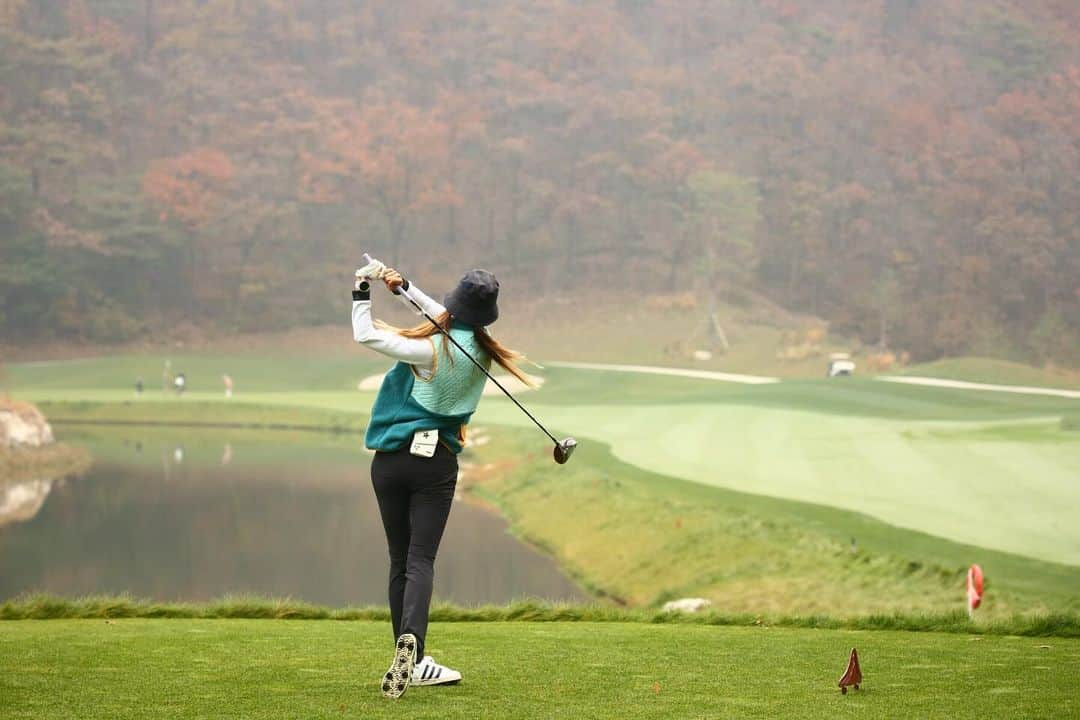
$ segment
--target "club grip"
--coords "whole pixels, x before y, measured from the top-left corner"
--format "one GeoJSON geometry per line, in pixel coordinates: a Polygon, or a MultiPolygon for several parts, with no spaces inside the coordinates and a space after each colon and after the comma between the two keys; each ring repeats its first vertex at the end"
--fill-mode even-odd
{"type": "MultiPolygon", "coordinates": [[[[366,264],[370,264],[373,260],[369,254],[365,252],[362,255],[364,259],[366,264]]],[[[396,295],[401,295],[400,288],[391,291],[396,295]]],[[[403,287],[408,287],[408,281],[403,278],[403,287]]]]}

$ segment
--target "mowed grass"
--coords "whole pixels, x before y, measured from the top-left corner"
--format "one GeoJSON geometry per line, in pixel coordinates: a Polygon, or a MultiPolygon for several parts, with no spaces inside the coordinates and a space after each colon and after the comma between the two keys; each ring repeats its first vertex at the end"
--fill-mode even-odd
{"type": "MultiPolygon", "coordinates": [[[[1076,400],[920,387],[904,387],[870,380],[792,381],[766,386],[738,386],[687,379],[556,369],[534,402],[549,426],[606,443],[618,459],[661,474],[738,491],[859,511],[894,525],[970,544],[1062,563],[1080,565],[1080,527],[1073,521],[1080,510],[1080,436],[1062,421],[1080,405],[1076,400]]],[[[509,405],[493,403],[483,409],[482,421],[524,427],[530,422],[509,405]]]]}
{"type": "MultiPolygon", "coordinates": [[[[979,546],[1061,563],[1080,565],[1080,526],[1074,521],[1080,511],[1080,435],[1062,429],[1060,417],[1007,422],[935,422],[838,415],[811,411],[739,405],[687,404],[612,407],[584,405],[544,407],[545,422],[562,432],[580,434],[609,445],[616,458],[635,466],[686,480],[744,492],[858,511],[893,525],[979,546]]],[[[488,408],[484,421],[525,427],[513,408],[500,405],[488,408]]]]}
{"type": "Polygon", "coordinates": [[[412,688],[396,703],[380,697],[377,683],[389,660],[390,634],[388,623],[254,620],[138,620],[12,621],[0,625],[0,715],[13,720],[49,718],[349,718],[479,718],[948,717],[1072,717],[1079,711],[1075,670],[1080,662],[1080,640],[908,633],[605,623],[434,623],[427,647],[438,659],[460,670],[465,678],[457,687],[412,688]],[[864,679],[861,689],[842,696],[836,685],[853,646],[859,650],[864,679]]]}

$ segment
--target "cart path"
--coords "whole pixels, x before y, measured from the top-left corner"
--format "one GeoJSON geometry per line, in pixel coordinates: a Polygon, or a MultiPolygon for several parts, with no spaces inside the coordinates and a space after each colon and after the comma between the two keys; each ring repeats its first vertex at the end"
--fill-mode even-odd
{"type": "Polygon", "coordinates": [[[672,376],[749,384],[767,384],[780,382],[780,378],[677,368],[653,366],[566,362],[547,362],[546,365],[553,367],[588,370],[640,373],[672,376]]]}
{"type": "Polygon", "coordinates": [[[1030,386],[999,385],[946,379],[912,376],[882,376],[874,379],[889,382],[956,389],[975,390],[1024,394],[1044,395],[1074,399],[1080,399],[1080,391],[1030,386]]]}
{"type": "MultiPolygon", "coordinates": [[[[549,366],[574,369],[608,371],[653,374],[756,385],[781,382],[780,378],[669,367],[553,361],[545,364],[549,366]]],[[[915,376],[877,376],[876,380],[906,384],[957,389],[1024,394],[1044,395],[1072,399],[1080,399],[1080,390],[1072,390],[1031,386],[1002,385],[955,380],[915,376]]]]}

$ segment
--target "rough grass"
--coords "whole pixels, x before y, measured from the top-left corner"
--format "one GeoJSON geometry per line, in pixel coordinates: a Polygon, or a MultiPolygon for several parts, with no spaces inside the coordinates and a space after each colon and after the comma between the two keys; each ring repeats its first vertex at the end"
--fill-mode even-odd
{"type": "MultiPolygon", "coordinates": [[[[534,600],[523,600],[501,606],[490,605],[471,607],[436,602],[431,609],[431,621],[444,623],[529,622],[583,622],[785,627],[811,629],[957,633],[1035,637],[1080,638],[1080,615],[1073,613],[1021,614],[990,620],[970,617],[963,612],[909,614],[893,613],[868,614],[842,618],[823,615],[725,613],[709,610],[696,613],[666,612],[656,609],[550,603],[534,600]]],[[[0,604],[0,620],[143,619],[250,619],[277,620],[389,621],[389,610],[384,607],[359,607],[331,608],[289,599],[276,599],[246,596],[229,596],[206,603],[163,602],[120,596],[94,596],[71,599],[45,594],[30,594],[0,604]]]]}
{"type": "Polygon", "coordinates": [[[387,622],[121,619],[5,623],[0,634],[0,715],[11,720],[54,718],[449,718],[585,718],[788,717],[811,718],[864,717],[1068,717],[1076,714],[1075,669],[1080,656],[1080,641],[1074,639],[955,634],[611,622],[435,622],[429,631],[428,648],[436,658],[463,672],[459,686],[411,689],[396,703],[380,697],[377,685],[388,661],[392,639],[387,622]],[[858,648],[864,677],[861,689],[842,696],[836,685],[852,647],[858,648]]]}
{"type": "MultiPolygon", "coordinates": [[[[843,338],[827,338],[807,356],[785,361],[777,360],[777,352],[796,335],[801,344],[807,328],[822,326],[819,320],[794,315],[760,299],[747,299],[741,306],[721,304],[716,310],[732,347],[707,361],[694,360],[691,353],[708,345],[706,307],[685,307],[686,299],[654,294],[645,304],[633,291],[623,295],[606,291],[590,298],[553,296],[541,302],[517,301],[509,297],[502,303],[502,321],[493,327],[496,338],[536,360],[568,360],[680,366],[787,377],[818,377],[824,374],[829,351],[849,349],[850,343],[843,338]],[[649,343],[625,332],[627,326],[650,328],[649,343]],[[568,332],[566,317],[574,315],[573,332],[568,332]]],[[[8,357],[39,357],[60,358],[103,354],[125,359],[127,388],[140,374],[151,388],[159,385],[165,358],[171,361],[173,370],[186,372],[194,390],[221,389],[221,374],[228,371],[245,391],[273,389],[252,358],[269,355],[290,358],[300,367],[313,355],[323,364],[338,363],[355,368],[365,357],[351,342],[346,306],[339,325],[297,329],[281,332],[208,338],[179,350],[163,346],[149,351],[146,346],[73,348],[70,344],[39,348],[37,354],[26,348],[6,348],[8,357]]],[[[397,326],[415,325],[416,317],[397,302],[376,296],[376,315],[397,326]]],[[[297,388],[309,380],[303,367],[280,380],[277,386],[297,388]]]]}

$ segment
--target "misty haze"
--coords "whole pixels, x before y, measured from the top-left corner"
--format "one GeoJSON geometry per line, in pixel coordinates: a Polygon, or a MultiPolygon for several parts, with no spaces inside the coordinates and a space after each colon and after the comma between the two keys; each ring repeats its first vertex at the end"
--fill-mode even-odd
{"type": "Polygon", "coordinates": [[[1075,0],[374,0],[0,0],[0,717],[844,717],[1064,717],[1079,712],[1075,671],[1080,635],[1080,6],[1075,0]]]}

